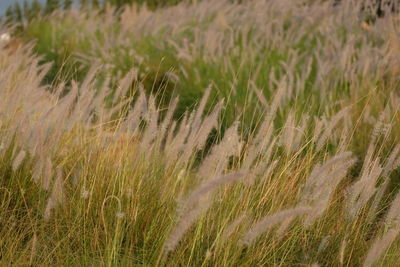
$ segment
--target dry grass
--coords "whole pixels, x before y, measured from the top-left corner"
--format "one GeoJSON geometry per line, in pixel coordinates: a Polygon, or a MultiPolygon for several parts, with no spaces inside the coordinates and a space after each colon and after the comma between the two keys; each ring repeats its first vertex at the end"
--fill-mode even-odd
{"type": "Polygon", "coordinates": [[[0,263],[4,265],[90,265],[255,266],[267,265],[354,266],[379,264],[393,267],[399,264],[399,209],[398,177],[400,162],[400,126],[396,44],[400,25],[396,17],[385,17],[366,28],[361,25],[357,11],[349,5],[333,7],[327,3],[282,0],[278,1],[251,1],[235,5],[227,1],[204,1],[152,11],[129,6],[118,19],[111,9],[104,13],[68,11],[48,18],[60,27],[72,19],[81,30],[79,34],[66,34],[65,38],[87,48],[73,53],[87,69],[84,79],[75,81],[43,83],[50,69],[34,52],[34,44],[27,44],[10,51],[6,43],[0,43],[0,237],[0,263]],[[159,39],[159,52],[175,54],[180,70],[169,74],[181,88],[163,102],[159,90],[149,90],[139,76],[152,72],[135,64],[123,73],[115,64],[115,52],[122,47],[138,62],[150,51],[139,51],[129,43],[150,37],[159,39]],[[203,97],[194,99],[195,107],[182,105],[177,95],[190,93],[190,81],[203,97]],[[274,61],[268,51],[274,51],[282,58],[274,61]]]}

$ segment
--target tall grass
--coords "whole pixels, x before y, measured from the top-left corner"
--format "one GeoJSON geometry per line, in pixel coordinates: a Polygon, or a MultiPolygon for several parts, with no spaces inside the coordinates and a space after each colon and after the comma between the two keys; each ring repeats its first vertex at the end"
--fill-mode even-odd
{"type": "MultiPolygon", "coordinates": [[[[111,6],[104,12],[77,10],[57,11],[48,17],[32,20],[14,37],[26,45],[14,47],[10,40],[0,41],[0,236],[0,262],[5,265],[95,265],[249,266],[272,265],[353,266],[378,264],[392,266],[399,264],[398,222],[400,149],[398,76],[399,20],[394,16],[387,16],[367,25],[359,18],[360,10],[347,3],[337,6],[323,2],[313,3],[296,0],[230,2],[232,1],[206,1],[178,5],[153,11],[133,5],[125,8],[120,16],[111,6]]],[[[11,31],[3,26],[1,32],[11,31]]]]}

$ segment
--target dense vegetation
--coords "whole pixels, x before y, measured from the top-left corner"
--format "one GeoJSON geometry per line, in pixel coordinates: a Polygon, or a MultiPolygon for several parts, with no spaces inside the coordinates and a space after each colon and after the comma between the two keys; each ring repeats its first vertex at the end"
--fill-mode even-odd
{"type": "Polygon", "coordinates": [[[70,10],[71,8],[78,7],[81,9],[93,9],[104,10],[107,5],[110,5],[117,8],[122,8],[125,6],[134,4],[145,5],[151,9],[174,5],[184,1],[188,3],[194,0],[81,0],[77,1],[71,0],[46,0],[45,4],[43,4],[38,0],[24,0],[21,5],[18,1],[7,9],[6,16],[9,21],[18,21],[20,22],[28,20],[28,21],[43,15],[48,15],[57,10],[70,10]]]}
{"type": "Polygon", "coordinates": [[[399,93],[400,55],[399,19],[395,14],[373,19],[374,23],[364,21],[365,5],[345,2],[335,6],[329,1],[279,0],[256,1],[202,0],[155,8],[136,4],[95,6],[79,9],[41,6],[38,12],[46,16],[10,14],[0,29],[0,259],[1,265],[90,266],[97,264],[111,266],[157,265],[178,266],[371,266],[375,264],[394,266],[400,265],[400,183],[400,97],[399,93]]]}

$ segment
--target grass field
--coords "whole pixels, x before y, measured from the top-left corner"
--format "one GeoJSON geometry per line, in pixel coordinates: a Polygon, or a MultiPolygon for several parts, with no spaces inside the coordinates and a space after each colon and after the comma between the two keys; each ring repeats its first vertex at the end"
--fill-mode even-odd
{"type": "Polygon", "coordinates": [[[400,266],[400,79],[400,17],[394,14],[372,20],[366,19],[365,8],[350,0],[334,7],[330,1],[283,0],[255,1],[203,0],[155,9],[134,5],[117,10],[109,5],[103,9],[55,10],[52,14],[0,26],[0,266],[366,266],[400,266]]]}

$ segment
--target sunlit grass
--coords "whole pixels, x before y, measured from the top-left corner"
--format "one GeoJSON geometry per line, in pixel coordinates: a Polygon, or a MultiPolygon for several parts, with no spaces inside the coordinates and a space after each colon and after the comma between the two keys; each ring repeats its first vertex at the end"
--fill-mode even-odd
{"type": "Polygon", "coordinates": [[[136,6],[126,7],[120,15],[109,7],[105,12],[68,10],[32,20],[22,27],[1,31],[0,53],[0,263],[6,265],[84,266],[88,265],[127,266],[141,265],[158,266],[312,266],[353,266],[377,264],[392,266],[398,264],[399,205],[400,129],[398,82],[398,36],[399,22],[395,16],[380,19],[367,27],[360,22],[358,10],[344,6],[333,7],[325,3],[306,4],[283,1],[258,1],[235,4],[228,1],[204,1],[150,11],[136,6]]]}

